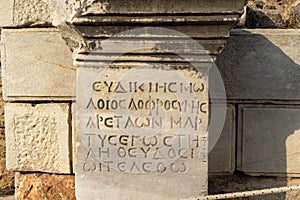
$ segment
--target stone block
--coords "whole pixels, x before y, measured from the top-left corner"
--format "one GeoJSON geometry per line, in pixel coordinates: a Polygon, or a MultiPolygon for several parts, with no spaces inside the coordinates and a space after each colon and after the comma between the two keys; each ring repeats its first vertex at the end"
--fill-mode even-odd
{"type": "Polygon", "coordinates": [[[76,70],[74,68],[70,50],[68,48],[57,29],[50,28],[50,29],[42,28],[44,29],[4,29],[2,32],[2,64],[3,86],[3,97],[5,101],[24,100],[70,100],[74,95],[74,91],[73,89],[76,70]]]}
{"type": "Polygon", "coordinates": [[[141,62],[137,64],[126,65],[122,63],[118,65],[112,64],[105,71],[99,63],[98,68],[90,67],[79,67],[78,76],[76,125],[78,136],[76,158],[76,199],[109,199],[113,200],[138,199],[168,200],[186,198],[197,195],[204,196],[207,192],[207,142],[208,108],[208,93],[206,81],[199,72],[186,68],[178,70],[172,70],[160,69],[158,64],[153,63],[149,64],[141,62]],[[138,106],[133,106],[138,102],[138,106]],[[169,106],[169,102],[174,103],[169,106]]]}
{"type": "Polygon", "coordinates": [[[27,26],[47,25],[51,25],[50,12],[48,5],[43,1],[41,0],[8,0],[10,1],[1,0],[0,3],[0,26],[3,27],[27,26]]]}
{"type": "Polygon", "coordinates": [[[18,200],[28,199],[35,200],[58,200],[60,199],[75,200],[75,189],[74,176],[70,175],[43,174],[36,173],[28,174],[16,173],[15,181],[16,179],[15,199],[18,200]]]}
{"type": "Polygon", "coordinates": [[[225,48],[218,58],[217,63],[223,78],[227,94],[228,99],[233,100],[300,100],[300,59],[299,55],[300,35],[300,30],[293,30],[289,29],[285,30],[273,29],[271,30],[249,29],[243,30],[234,30],[225,48]]]}
{"type": "Polygon", "coordinates": [[[6,149],[7,169],[14,171],[38,171],[56,173],[70,173],[70,157],[69,124],[69,114],[70,110],[68,104],[36,104],[38,105],[15,103],[17,104],[10,103],[5,105],[5,120],[7,125],[5,130],[6,140],[6,149]]]}
{"type": "Polygon", "coordinates": [[[235,169],[235,122],[236,124],[235,117],[235,107],[231,105],[227,105],[227,113],[223,130],[218,141],[209,154],[208,159],[208,169],[210,174],[221,173],[233,173],[235,169]]]}
{"type": "Polygon", "coordinates": [[[14,1],[10,0],[11,1],[1,0],[0,3],[0,27],[7,26],[12,26],[13,24],[13,11],[14,1]]]}
{"type": "Polygon", "coordinates": [[[299,156],[300,150],[299,146],[300,134],[300,107],[268,106],[244,105],[239,108],[240,121],[238,137],[240,138],[238,148],[238,168],[247,174],[258,175],[262,175],[291,176],[300,176],[300,160],[299,156]]]}

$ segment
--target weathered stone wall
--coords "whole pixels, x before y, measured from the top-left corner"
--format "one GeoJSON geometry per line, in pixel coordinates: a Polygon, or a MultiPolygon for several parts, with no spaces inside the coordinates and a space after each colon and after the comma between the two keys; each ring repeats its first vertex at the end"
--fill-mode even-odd
{"type": "MultiPolygon", "coordinates": [[[[4,112],[4,103],[2,95],[2,78],[0,78],[1,82],[0,83],[0,94],[1,92],[0,101],[0,194],[3,195],[10,195],[14,193],[14,173],[6,169],[6,151],[5,132],[4,112]]],[[[0,66],[2,66],[1,63],[0,61],[0,66]]]]}
{"type": "MultiPolygon", "coordinates": [[[[24,4],[20,1],[0,1],[0,24],[3,28],[1,37],[2,47],[3,98],[7,103],[5,107],[6,123],[4,127],[3,116],[3,101],[0,102],[2,113],[0,117],[0,151],[1,157],[0,176],[0,188],[12,188],[12,173],[4,170],[4,128],[6,132],[7,146],[7,169],[20,172],[16,173],[16,199],[75,199],[74,178],[74,122],[71,109],[74,97],[75,68],[72,63],[72,54],[57,28],[51,27],[50,8],[43,1],[31,0],[24,4]]],[[[296,30],[244,30],[233,30],[230,38],[216,62],[223,77],[228,99],[227,116],[221,137],[209,156],[209,192],[213,194],[298,184],[300,175],[298,155],[300,151],[298,146],[299,136],[300,96],[299,61],[300,32],[296,30]]],[[[278,2],[271,5],[268,1],[249,1],[245,24],[249,28],[271,28],[298,27],[296,2],[283,3],[278,2]],[[288,7],[292,12],[286,12],[288,7]]],[[[267,196],[263,199],[299,199],[299,192],[267,196]]]]}
{"type": "MultiPolygon", "coordinates": [[[[228,102],[235,110],[235,114],[232,131],[237,131],[233,134],[236,138],[236,141],[223,146],[234,146],[236,158],[235,167],[235,171],[232,176],[216,175],[210,176],[210,193],[218,193],[251,190],[299,184],[299,160],[298,156],[299,152],[298,142],[300,141],[299,129],[300,129],[299,115],[300,111],[299,103],[300,73],[298,50],[300,39],[300,31],[289,29],[248,29],[238,30],[232,30],[231,36],[224,49],[218,58],[217,64],[222,75],[226,90],[228,102]]],[[[263,197],[263,199],[299,199],[299,191],[291,192],[293,193],[270,195],[263,197]]],[[[228,161],[222,159],[222,163],[228,161]]],[[[259,197],[252,197],[251,199],[256,199],[259,197]]]]}
{"type": "MultiPolygon", "coordinates": [[[[62,36],[59,29],[51,27],[52,22],[56,25],[65,20],[70,20],[70,16],[66,16],[63,9],[55,4],[46,4],[47,1],[29,0],[24,2],[15,0],[16,1],[3,1],[0,8],[0,24],[2,28],[1,40],[3,83],[3,97],[6,102],[5,109],[5,119],[7,126],[5,130],[6,140],[6,165],[8,169],[17,172],[15,182],[16,191],[15,195],[16,199],[75,199],[73,174],[74,170],[75,138],[74,116],[71,109],[74,98],[74,88],[76,68],[72,64],[72,55],[68,47],[74,50],[74,30],[66,30],[62,36]]],[[[192,1],[189,5],[177,0],[171,4],[167,2],[162,3],[158,1],[148,2],[148,6],[136,7],[138,3],[132,3],[123,9],[117,2],[108,7],[99,4],[101,8],[93,10],[88,6],[82,12],[86,14],[93,13],[102,14],[106,12],[111,15],[120,12],[129,12],[134,15],[141,12],[145,14],[158,14],[155,20],[141,17],[137,24],[144,23],[155,25],[158,21],[169,28],[171,22],[175,24],[174,28],[184,31],[191,36],[197,38],[204,47],[212,54],[216,55],[227,38],[232,25],[238,18],[244,4],[237,0],[224,4],[213,5],[210,0],[192,1]],[[181,21],[175,16],[169,18],[158,16],[166,13],[170,15],[177,12],[185,14],[190,13],[205,12],[219,13],[225,10],[224,19],[211,15],[198,16],[194,18],[183,17],[181,21]],[[190,28],[184,28],[181,23],[185,23],[190,28]],[[214,26],[206,25],[209,23],[214,26]]],[[[216,149],[214,153],[215,158],[225,156],[228,162],[224,163],[212,162],[212,171],[229,173],[234,170],[234,163],[233,148],[221,145],[234,140],[232,119],[235,115],[232,107],[229,107],[228,116],[229,122],[219,143],[220,148],[216,149]]],[[[83,1],[68,1],[67,10],[72,10],[72,15],[78,11],[78,7],[83,1]]],[[[104,33],[106,38],[125,27],[117,26],[104,33]]],[[[99,32],[93,33],[94,27],[82,24],[78,29],[84,32],[88,31],[94,34],[99,32]]],[[[118,22],[122,18],[115,17],[109,22],[103,21],[104,24],[118,22]]],[[[92,5],[98,5],[97,1],[86,1],[92,5]]],[[[59,26],[64,32],[66,27],[59,26]]],[[[132,23],[128,20],[121,23],[132,23]]],[[[84,20],[90,20],[88,15],[84,20]]],[[[206,179],[206,175],[201,178],[206,179]]]]}

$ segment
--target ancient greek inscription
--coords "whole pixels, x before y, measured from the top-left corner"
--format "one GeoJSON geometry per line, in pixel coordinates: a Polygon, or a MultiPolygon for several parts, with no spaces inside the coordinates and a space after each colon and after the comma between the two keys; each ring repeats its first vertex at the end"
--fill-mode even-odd
{"type": "MultiPolygon", "coordinates": [[[[206,132],[207,126],[208,106],[207,83],[197,72],[190,70],[174,71],[158,69],[154,69],[150,67],[148,75],[141,71],[135,71],[116,69],[106,69],[100,77],[89,78],[84,89],[82,91],[83,95],[79,102],[80,124],[79,128],[81,139],[86,149],[85,160],[80,167],[84,172],[110,172],[114,171],[134,173],[150,173],[154,172],[161,173],[186,173],[189,169],[186,161],[205,159],[207,155],[207,137],[206,132]]],[[[96,69],[84,69],[88,78],[89,73],[94,74],[96,69]]]]}

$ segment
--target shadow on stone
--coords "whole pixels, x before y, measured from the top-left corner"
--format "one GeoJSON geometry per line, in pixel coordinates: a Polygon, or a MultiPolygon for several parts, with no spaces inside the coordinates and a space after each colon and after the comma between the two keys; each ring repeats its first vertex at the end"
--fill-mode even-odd
{"type": "MultiPolygon", "coordinates": [[[[222,75],[229,101],[234,102],[237,107],[237,165],[234,175],[209,176],[209,193],[213,194],[246,191],[276,187],[280,187],[293,184],[299,184],[299,178],[297,182],[291,177],[299,177],[300,170],[298,156],[299,151],[297,143],[300,138],[299,134],[300,124],[299,120],[300,116],[300,108],[296,101],[300,99],[300,73],[299,58],[292,48],[297,46],[299,34],[299,32],[286,32],[280,31],[276,32],[262,31],[262,34],[257,31],[235,30],[216,62],[222,75]]],[[[299,192],[293,192],[262,196],[250,197],[245,199],[299,199],[299,192]]]]}

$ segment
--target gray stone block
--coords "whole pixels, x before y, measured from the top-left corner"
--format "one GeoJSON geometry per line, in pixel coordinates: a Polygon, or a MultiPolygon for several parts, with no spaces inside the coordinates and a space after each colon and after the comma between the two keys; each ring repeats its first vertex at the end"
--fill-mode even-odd
{"type": "Polygon", "coordinates": [[[59,31],[55,29],[48,29],[4,29],[2,32],[2,64],[3,86],[3,96],[5,101],[26,100],[70,100],[74,95],[74,89],[73,89],[75,78],[76,69],[73,65],[72,54],[61,37],[59,31]]]}
{"type": "Polygon", "coordinates": [[[283,176],[300,176],[300,160],[299,156],[300,150],[299,146],[300,134],[300,107],[267,106],[247,105],[240,107],[239,111],[240,117],[239,131],[238,160],[238,168],[248,174],[255,175],[265,175],[272,176],[270,175],[283,176]]]}
{"type": "Polygon", "coordinates": [[[22,171],[26,172],[31,171],[37,171],[55,173],[70,173],[69,121],[69,111],[70,109],[68,104],[38,104],[34,106],[30,104],[18,103],[10,103],[5,105],[5,121],[7,125],[5,129],[6,141],[6,164],[8,169],[14,171],[22,171]]]}
{"type": "Polygon", "coordinates": [[[223,130],[218,141],[214,147],[210,153],[209,151],[208,162],[208,166],[209,172],[210,174],[219,173],[233,173],[235,169],[235,122],[236,124],[235,117],[235,107],[231,105],[227,105],[227,113],[225,122],[223,130]]]}
{"type": "Polygon", "coordinates": [[[225,48],[217,60],[217,64],[221,72],[226,89],[228,99],[233,100],[300,100],[300,60],[298,48],[300,45],[300,30],[262,30],[258,29],[252,30],[244,29],[246,30],[234,30],[225,48]]]}

